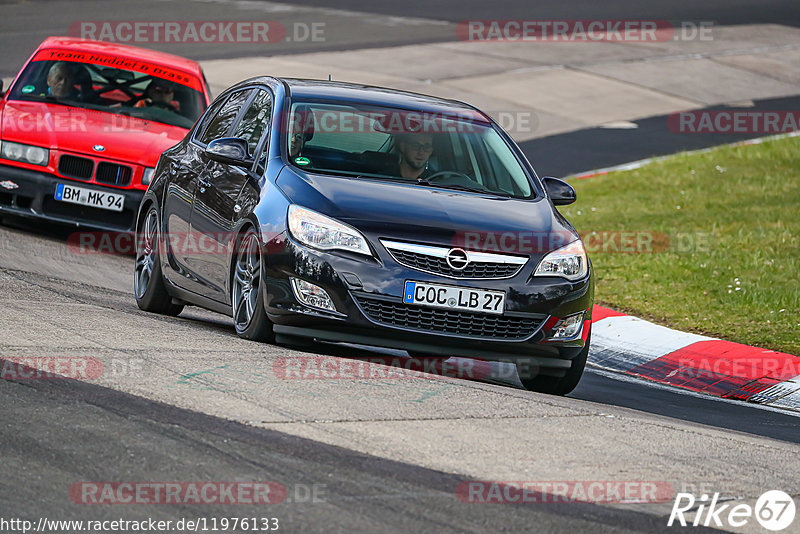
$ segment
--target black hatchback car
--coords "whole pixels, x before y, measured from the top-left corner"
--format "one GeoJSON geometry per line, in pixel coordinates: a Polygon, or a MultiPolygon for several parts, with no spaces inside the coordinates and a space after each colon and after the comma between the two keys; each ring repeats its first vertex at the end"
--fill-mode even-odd
{"type": "Polygon", "coordinates": [[[405,349],[415,356],[434,357],[456,356],[515,362],[526,388],[556,394],[570,393],[582,376],[589,348],[594,285],[591,265],[577,232],[554,206],[575,202],[575,191],[565,182],[552,178],[539,179],[518,146],[489,116],[464,103],[387,89],[335,82],[259,77],[240,83],[219,96],[182,142],[163,153],[138,212],[135,300],[143,310],[176,315],[189,303],[230,315],[241,338],[289,343],[300,338],[405,349]]]}

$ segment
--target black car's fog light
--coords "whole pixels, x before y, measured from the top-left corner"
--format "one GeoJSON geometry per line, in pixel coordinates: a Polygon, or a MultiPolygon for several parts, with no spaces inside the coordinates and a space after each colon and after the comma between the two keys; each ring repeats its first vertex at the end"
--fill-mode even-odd
{"type": "Polygon", "coordinates": [[[310,307],[336,312],[336,308],[326,291],[320,287],[309,282],[296,278],[291,278],[291,283],[294,294],[298,301],[310,307]]]}
{"type": "Polygon", "coordinates": [[[554,326],[551,331],[550,339],[567,339],[575,337],[580,334],[584,321],[585,312],[581,312],[576,314],[571,315],[559,320],[554,326]]]}

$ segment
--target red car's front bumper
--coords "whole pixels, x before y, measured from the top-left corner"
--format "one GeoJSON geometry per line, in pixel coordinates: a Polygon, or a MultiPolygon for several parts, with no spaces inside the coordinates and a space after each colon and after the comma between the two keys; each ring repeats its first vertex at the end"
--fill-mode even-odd
{"type": "Polygon", "coordinates": [[[139,205],[144,194],[143,190],[106,187],[96,184],[88,184],[63,178],[47,173],[0,164],[0,212],[19,216],[41,218],[60,223],[112,231],[134,231],[135,219],[139,205]],[[123,210],[120,212],[62,202],[55,199],[56,186],[60,183],[65,183],[83,188],[120,194],[124,196],[123,210]]]}

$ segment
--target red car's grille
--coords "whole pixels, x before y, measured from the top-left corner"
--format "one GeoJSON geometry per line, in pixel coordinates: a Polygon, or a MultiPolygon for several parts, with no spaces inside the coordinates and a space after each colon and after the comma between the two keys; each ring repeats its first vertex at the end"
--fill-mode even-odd
{"type": "Polygon", "coordinates": [[[121,186],[125,186],[130,184],[132,175],[132,171],[131,167],[105,162],[100,162],[97,166],[97,171],[94,179],[99,183],[121,186]]]}
{"type": "Polygon", "coordinates": [[[78,179],[85,180],[91,179],[94,169],[94,162],[90,159],[67,155],[62,155],[59,160],[58,169],[59,173],[65,176],[78,179]]]}
{"type": "Polygon", "coordinates": [[[88,158],[69,155],[62,155],[59,159],[58,166],[58,170],[61,175],[71,178],[89,181],[94,177],[94,181],[98,183],[124,187],[130,185],[132,181],[133,169],[129,166],[103,161],[97,161],[96,166],[94,160],[88,158]]]}

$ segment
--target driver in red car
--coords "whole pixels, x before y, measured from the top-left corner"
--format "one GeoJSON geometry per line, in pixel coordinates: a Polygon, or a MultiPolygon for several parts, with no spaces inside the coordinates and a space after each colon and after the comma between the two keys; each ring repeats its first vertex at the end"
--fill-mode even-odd
{"type": "Polygon", "coordinates": [[[47,80],[47,96],[51,96],[57,99],[77,99],[78,93],[74,86],[74,76],[71,66],[66,62],[55,62],[48,71],[47,80]]]}

